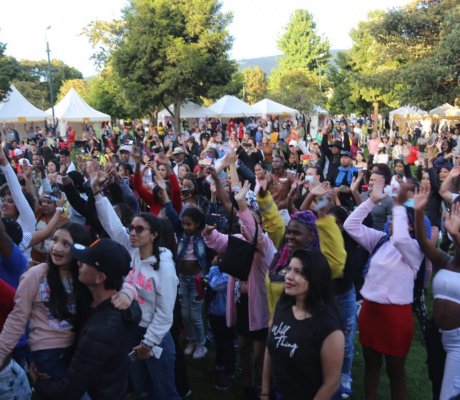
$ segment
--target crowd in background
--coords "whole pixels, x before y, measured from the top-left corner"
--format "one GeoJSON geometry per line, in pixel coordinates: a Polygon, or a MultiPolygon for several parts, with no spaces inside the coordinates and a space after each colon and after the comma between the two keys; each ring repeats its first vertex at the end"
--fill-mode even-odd
{"type": "Polygon", "coordinates": [[[23,140],[11,125],[2,134],[0,189],[1,207],[0,242],[0,399],[31,398],[31,387],[38,399],[122,399],[131,391],[137,398],[173,400],[189,396],[194,388],[186,373],[191,361],[206,358],[212,346],[215,356],[209,360],[209,384],[226,391],[239,379],[244,399],[339,399],[352,397],[354,344],[357,328],[364,358],[365,399],[375,400],[384,359],[393,399],[406,399],[405,363],[414,335],[414,326],[421,328],[434,399],[448,400],[460,395],[460,208],[458,202],[460,166],[459,126],[434,125],[427,130],[420,122],[412,127],[383,120],[375,131],[370,117],[327,119],[319,132],[312,132],[309,119],[302,115],[292,119],[280,117],[220,120],[203,118],[195,125],[175,128],[169,123],[147,124],[137,121],[115,126],[104,124],[96,131],[90,125],[79,135],[70,125],[62,135],[49,128],[29,127],[23,140]],[[430,285],[434,296],[433,314],[428,313],[424,298],[430,285]]]}

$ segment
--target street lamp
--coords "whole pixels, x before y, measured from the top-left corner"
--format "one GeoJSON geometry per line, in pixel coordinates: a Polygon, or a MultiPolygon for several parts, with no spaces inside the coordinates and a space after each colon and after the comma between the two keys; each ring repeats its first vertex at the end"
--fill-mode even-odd
{"type": "Polygon", "coordinates": [[[50,50],[48,41],[47,36],[47,31],[50,30],[51,26],[48,26],[45,31],[46,48],[48,63],[48,77],[50,92],[50,100],[52,113],[53,125],[54,125],[55,114],[54,111],[54,96],[52,82],[51,67],[50,54],[50,50]]]}
{"type": "Polygon", "coordinates": [[[318,64],[318,60],[323,58],[326,54],[327,53],[320,53],[316,58],[316,62],[318,70],[319,80],[319,90],[321,94],[322,92],[321,75],[321,67],[319,63],[318,64]]]}

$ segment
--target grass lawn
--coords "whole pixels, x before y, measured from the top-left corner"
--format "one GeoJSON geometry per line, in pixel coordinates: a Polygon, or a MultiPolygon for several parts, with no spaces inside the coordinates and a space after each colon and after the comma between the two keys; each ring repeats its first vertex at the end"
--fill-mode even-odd
{"type": "MultiPolygon", "coordinates": [[[[188,399],[195,400],[230,400],[239,399],[243,400],[240,386],[238,376],[236,377],[234,386],[227,391],[217,391],[213,386],[215,378],[207,373],[207,369],[211,365],[213,353],[211,344],[207,359],[195,361],[188,357],[187,361],[189,380],[192,390],[192,395],[188,399]]],[[[408,386],[408,400],[428,400],[432,398],[431,393],[431,383],[428,378],[427,370],[425,362],[426,358],[425,350],[422,346],[420,336],[421,336],[417,321],[415,321],[415,333],[414,338],[410,352],[406,362],[406,371],[408,386]]],[[[355,349],[355,357],[353,367],[353,392],[352,399],[364,399],[364,363],[360,344],[356,340],[355,349]]],[[[389,382],[383,366],[378,398],[383,400],[390,399],[390,389],[389,382]]]]}

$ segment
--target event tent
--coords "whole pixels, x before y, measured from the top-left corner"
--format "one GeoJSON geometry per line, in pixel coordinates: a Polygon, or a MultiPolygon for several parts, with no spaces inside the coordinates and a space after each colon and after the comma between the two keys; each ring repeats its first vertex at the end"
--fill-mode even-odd
{"type": "Polygon", "coordinates": [[[44,121],[48,116],[46,113],[33,105],[18,91],[14,85],[11,85],[10,89],[11,89],[4,101],[0,103],[0,122],[16,122],[23,123],[31,121],[44,121]]]}
{"type": "Polygon", "coordinates": [[[208,108],[214,111],[219,117],[224,118],[240,117],[247,116],[245,117],[261,115],[261,113],[257,110],[248,104],[234,96],[225,95],[208,108]]]}
{"type": "MultiPolygon", "coordinates": [[[[180,115],[181,119],[197,118],[212,117],[217,117],[217,113],[216,113],[208,108],[199,105],[190,101],[185,103],[181,106],[180,115]]],[[[165,108],[158,113],[158,120],[162,120],[166,117],[171,117],[170,112],[165,108]]],[[[174,113],[174,107],[172,103],[168,108],[174,113]]]]}
{"type": "Polygon", "coordinates": [[[271,100],[266,98],[252,105],[252,107],[259,111],[261,114],[266,115],[292,114],[298,113],[298,110],[291,108],[277,102],[271,100]]]}
{"type": "Polygon", "coordinates": [[[423,116],[428,114],[427,112],[416,107],[411,105],[406,105],[390,112],[389,115],[390,115],[390,119],[397,118],[411,119],[412,118],[419,118],[423,116]]]}
{"type": "MultiPolygon", "coordinates": [[[[55,117],[66,122],[85,122],[110,121],[111,117],[108,115],[96,110],[87,104],[77,93],[74,88],[71,88],[61,101],[54,106],[55,117]]],[[[46,111],[50,117],[52,114],[51,108],[46,111]]]]}
{"type": "Polygon", "coordinates": [[[434,117],[438,117],[442,119],[460,119],[460,109],[453,106],[447,103],[446,103],[441,106],[437,107],[434,109],[430,110],[429,114],[434,117]]]}

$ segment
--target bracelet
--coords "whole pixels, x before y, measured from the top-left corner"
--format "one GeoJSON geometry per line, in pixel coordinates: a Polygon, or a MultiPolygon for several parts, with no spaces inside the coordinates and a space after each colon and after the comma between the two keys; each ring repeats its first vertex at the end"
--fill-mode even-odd
{"type": "Polygon", "coordinates": [[[58,211],[62,213],[64,212],[64,208],[62,207],[56,207],[56,211],[58,211]]]}

